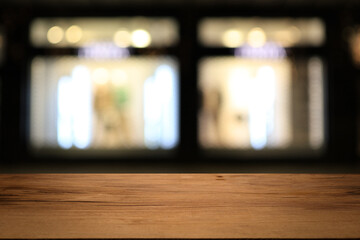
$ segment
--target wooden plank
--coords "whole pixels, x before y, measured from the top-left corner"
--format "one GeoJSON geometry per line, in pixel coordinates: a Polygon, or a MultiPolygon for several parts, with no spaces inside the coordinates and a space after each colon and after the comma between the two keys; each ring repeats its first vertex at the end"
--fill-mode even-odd
{"type": "Polygon", "coordinates": [[[360,175],[322,174],[16,174],[1,174],[0,179],[0,238],[360,238],[360,175]]]}

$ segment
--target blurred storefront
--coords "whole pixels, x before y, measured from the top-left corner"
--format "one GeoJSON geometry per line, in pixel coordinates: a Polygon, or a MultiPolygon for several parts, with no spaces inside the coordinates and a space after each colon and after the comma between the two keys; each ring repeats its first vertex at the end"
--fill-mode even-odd
{"type": "Polygon", "coordinates": [[[174,162],[183,164],[212,162],[219,165],[225,163],[261,161],[354,163],[358,161],[360,149],[359,92],[359,30],[360,20],[357,15],[360,5],[355,1],[321,1],[314,4],[310,1],[226,1],[176,1],[167,3],[160,1],[145,2],[141,1],[67,1],[60,3],[38,0],[31,3],[19,0],[1,2],[0,47],[0,86],[1,158],[5,162],[34,161],[92,160],[98,161],[115,160],[128,162],[160,160],[165,163],[174,162]]]}

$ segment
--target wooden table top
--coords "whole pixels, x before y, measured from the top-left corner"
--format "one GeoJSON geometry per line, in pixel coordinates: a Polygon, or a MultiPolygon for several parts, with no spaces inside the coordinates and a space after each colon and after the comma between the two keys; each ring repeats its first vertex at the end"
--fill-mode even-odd
{"type": "Polygon", "coordinates": [[[360,175],[354,174],[0,174],[0,238],[360,238],[360,175]]]}

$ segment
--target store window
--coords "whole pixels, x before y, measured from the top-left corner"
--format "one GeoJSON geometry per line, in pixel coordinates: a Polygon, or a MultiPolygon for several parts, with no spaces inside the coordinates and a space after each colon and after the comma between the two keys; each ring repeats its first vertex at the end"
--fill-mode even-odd
{"type": "Polygon", "coordinates": [[[261,150],[320,150],[324,148],[325,142],[325,125],[324,116],[325,110],[324,87],[325,79],[324,72],[325,64],[319,50],[325,41],[325,25],[320,19],[262,18],[206,18],[199,23],[199,41],[210,54],[202,56],[198,68],[199,82],[198,86],[202,96],[201,107],[198,115],[199,129],[199,143],[205,149],[218,149],[249,150],[255,153],[261,150]],[[231,55],[211,56],[211,48],[232,49],[231,55]]]}
{"type": "Polygon", "coordinates": [[[154,18],[134,17],[132,18],[82,18],[38,19],[33,22],[31,28],[31,41],[34,48],[53,49],[57,48],[76,49],[76,55],[40,55],[33,58],[31,67],[30,116],[30,143],[33,149],[59,149],[87,152],[93,150],[166,149],[172,149],[177,147],[179,126],[178,117],[179,89],[178,63],[175,57],[164,53],[166,49],[176,45],[178,40],[177,23],[171,18],[154,18]],[[136,52],[138,49],[148,49],[152,51],[136,52]]]}

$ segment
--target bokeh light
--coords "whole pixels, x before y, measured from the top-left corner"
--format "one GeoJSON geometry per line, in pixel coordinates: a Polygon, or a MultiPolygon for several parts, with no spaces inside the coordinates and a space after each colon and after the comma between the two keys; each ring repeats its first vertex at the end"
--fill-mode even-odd
{"type": "Polygon", "coordinates": [[[264,31],[261,28],[257,27],[252,29],[251,30],[248,34],[247,40],[249,45],[256,48],[258,47],[262,47],[266,42],[266,35],[264,31]]]}
{"type": "Polygon", "coordinates": [[[222,41],[225,47],[233,48],[238,47],[242,45],[244,41],[244,37],[242,32],[239,31],[234,29],[230,29],[223,33],[222,37],[222,41]]]}
{"type": "Polygon", "coordinates": [[[149,33],[146,30],[140,29],[133,31],[131,36],[132,44],[133,46],[139,48],[144,48],[149,46],[151,42],[151,37],[149,33]]]}
{"type": "Polygon", "coordinates": [[[125,47],[129,47],[131,43],[131,35],[127,30],[123,29],[119,30],[114,34],[113,42],[117,45],[117,46],[125,48],[125,47]]]}
{"type": "Polygon", "coordinates": [[[49,42],[53,44],[57,44],[57,43],[61,42],[64,36],[64,32],[62,28],[58,26],[54,26],[50,28],[47,33],[47,38],[49,42]]]}
{"type": "Polygon", "coordinates": [[[72,25],[66,30],[65,34],[66,40],[70,43],[76,43],[80,41],[83,35],[82,29],[78,26],[76,25],[72,25]]]}

